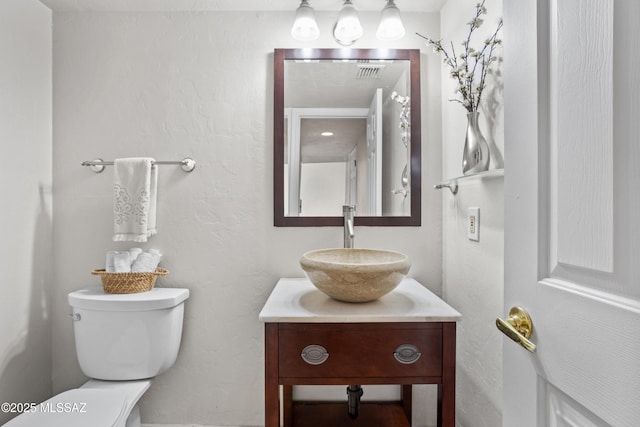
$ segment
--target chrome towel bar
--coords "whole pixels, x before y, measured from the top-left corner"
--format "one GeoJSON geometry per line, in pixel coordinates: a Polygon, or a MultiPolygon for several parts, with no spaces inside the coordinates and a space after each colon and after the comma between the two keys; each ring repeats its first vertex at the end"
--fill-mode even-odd
{"type": "MultiPolygon", "coordinates": [[[[191,172],[195,169],[196,161],[191,158],[187,157],[180,161],[154,161],[153,164],[160,165],[180,165],[183,171],[187,172],[191,172]]],[[[114,161],[105,161],[99,158],[97,158],[91,161],[84,161],[80,164],[83,166],[89,166],[93,172],[98,173],[102,172],[106,166],[110,165],[114,165],[114,161]]]]}

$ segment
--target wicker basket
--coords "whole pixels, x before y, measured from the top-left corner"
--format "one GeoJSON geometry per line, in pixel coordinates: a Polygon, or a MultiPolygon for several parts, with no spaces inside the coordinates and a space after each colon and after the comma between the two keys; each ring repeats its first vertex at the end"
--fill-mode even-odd
{"type": "Polygon", "coordinates": [[[104,292],[111,294],[129,294],[150,291],[153,287],[158,276],[165,276],[169,274],[168,270],[161,268],[157,268],[155,272],[115,273],[106,272],[105,270],[92,270],[91,275],[101,275],[104,292]]]}

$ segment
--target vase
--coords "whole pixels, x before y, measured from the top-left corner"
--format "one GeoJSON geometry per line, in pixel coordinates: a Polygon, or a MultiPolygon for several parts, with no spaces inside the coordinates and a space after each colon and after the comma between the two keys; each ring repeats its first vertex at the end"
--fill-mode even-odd
{"type": "Polygon", "coordinates": [[[468,122],[464,148],[463,153],[462,167],[463,175],[467,175],[487,171],[490,163],[490,154],[487,142],[480,130],[478,123],[479,111],[473,111],[467,113],[468,122]]]}

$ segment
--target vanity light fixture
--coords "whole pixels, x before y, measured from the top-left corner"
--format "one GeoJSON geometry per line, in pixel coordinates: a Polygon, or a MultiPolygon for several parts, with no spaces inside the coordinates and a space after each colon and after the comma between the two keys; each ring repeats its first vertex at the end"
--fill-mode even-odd
{"type": "Polygon", "coordinates": [[[379,40],[388,41],[400,40],[405,34],[405,30],[400,16],[400,12],[395,3],[394,0],[388,0],[386,5],[382,11],[379,26],[376,35],[379,40]]]}
{"type": "Polygon", "coordinates": [[[316,22],[314,11],[307,0],[302,0],[296,11],[295,21],[291,30],[291,34],[294,39],[302,41],[311,41],[317,39],[319,36],[319,29],[316,22]]]}
{"type": "MultiPolygon", "coordinates": [[[[339,12],[338,18],[333,28],[334,39],[343,46],[350,46],[358,40],[363,34],[363,29],[358,17],[358,13],[353,4],[352,0],[343,0],[343,4],[339,12]]],[[[384,41],[394,41],[403,38],[405,34],[405,29],[402,22],[399,10],[394,0],[385,0],[386,4],[381,12],[379,25],[376,34],[377,39],[384,41]]],[[[296,11],[296,15],[291,34],[294,39],[302,41],[311,41],[319,38],[319,30],[315,18],[314,10],[310,5],[308,0],[302,0],[296,11]]]]}
{"type": "Polygon", "coordinates": [[[333,132],[329,131],[324,131],[320,133],[321,136],[330,137],[328,136],[333,136],[334,134],[333,132]]]}
{"type": "Polygon", "coordinates": [[[343,46],[350,46],[363,35],[363,30],[358,17],[357,11],[353,5],[351,0],[345,0],[340,11],[336,22],[333,29],[333,34],[336,41],[343,46]]]}

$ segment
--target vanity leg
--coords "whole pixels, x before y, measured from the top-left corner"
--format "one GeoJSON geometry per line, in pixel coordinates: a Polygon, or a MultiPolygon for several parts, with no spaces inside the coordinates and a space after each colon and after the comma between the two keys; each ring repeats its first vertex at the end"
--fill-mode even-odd
{"type": "Polygon", "coordinates": [[[280,427],[279,387],[278,382],[279,373],[278,372],[278,324],[272,323],[265,323],[265,427],[280,427]]]}
{"type": "Polygon", "coordinates": [[[411,426],[412,422],[412,385],[401,385],[401,396],[402,404],[406,418],[411,426]]]}
{"type": "Polygon", "coordinates": [[[293,419],[292,415],[293,413],[293,385],[283,385],[283,417],[284,421],[283,426],[286,427],[293,427],[293,419]]]}
{"type": "Polygon", "coordinates": [[[456,354],[456,322],[446,322],[442,324],[443,326],[443,365],[442,384],[438,384],[438,414],[437,427],[455,427],[455,384],[456,354]]]}

